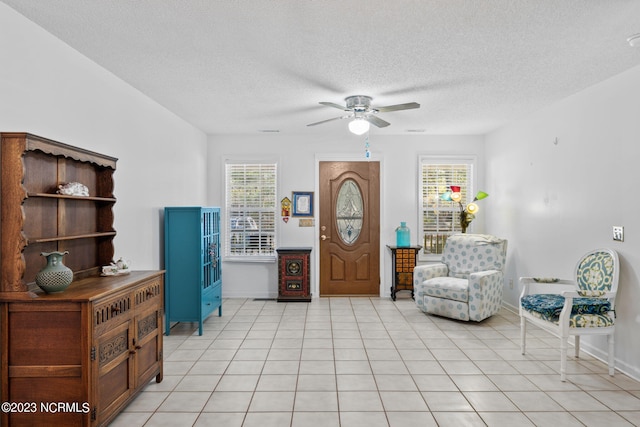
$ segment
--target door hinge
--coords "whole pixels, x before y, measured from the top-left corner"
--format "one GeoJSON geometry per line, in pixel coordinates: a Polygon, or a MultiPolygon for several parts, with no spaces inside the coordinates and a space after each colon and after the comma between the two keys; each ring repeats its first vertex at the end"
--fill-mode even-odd
{"type": "Polygon", "coordinates": [[[97,408],[95,405],[92,409],[91,414],[91,420],[94,421],[97,419],[97,408]]]}
{"type": "Polygon", "coordinates": [[[96,359],[96,347],[94,346],[92,346],[90,354],[91,361],[95,361],[96,359]]]}

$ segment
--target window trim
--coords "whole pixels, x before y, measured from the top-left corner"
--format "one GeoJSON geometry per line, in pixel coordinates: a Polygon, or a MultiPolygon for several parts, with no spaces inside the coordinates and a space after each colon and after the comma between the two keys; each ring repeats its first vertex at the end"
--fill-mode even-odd
{"type": "Polygon", "coordinates": [[[230,159],[228,158],[223,161],[222,173],[223,177],[224,213],[223,217],[225,234],[224,255],[224,261],[229,262],[245,262],[254,263],[275,262],[277,258],[278,224],[278,209],[279,203],[277,199],[279,191],[279,176],[278,172],[279,166],[279,160],[272,158],[264,158],[260,159],[254,158],[236,158],[230,159]],[[274,216],[273,253],[269,254],[253,255],[249,254],[239,255],[230,253],[231,228],[230,215],[230,211],[234,209],[229,205],[227,176],[228,177],[227,167],[233,165],[273,165],[275,173],[274,194],[274,205],[273,212],[274,216]]]}
{"type": "MultiPolygon", "coordinates": [[[[422,168],[425,164],[431,165],[440,164],[446,165],[455,164],[466,164],[471,166],[471,181],[467,188],[467,198],[472,197],[478,187],[478,157],[475,155],[435,155],[422,154],[418,156],[417,180],[418,200],[417,206],[418,244],[424,247],[424,241],[423,206],[424,200],[423,195],[422,168]]],[[[440,261],[442,254],[426,254],[423,249],[419,252],[418,261],[440,261]]],[[[467,230],[471,233],[473,232],[474,224],[473,222],[467,230]]],[[[472,200],[468,200],[462,204],[468,203],[472,200]]]]}

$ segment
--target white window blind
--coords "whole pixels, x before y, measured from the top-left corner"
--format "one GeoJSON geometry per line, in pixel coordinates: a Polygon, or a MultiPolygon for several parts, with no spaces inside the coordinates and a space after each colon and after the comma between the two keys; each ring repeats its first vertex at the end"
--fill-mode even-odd
{"type": "Polygon", "coordinates": [[[272,259],[275,257],[276,239],[275,227],[276,211],[277,163],[227,163],[225,167],[226,207],[226,227],[225,252],[227,257],[255,260],[262,258],[272,259]]]}
{"type": "Polygon", "coordinates": [[[423,243],[423,254],[440,254],[448,236],[461,231],[459,220],[459,203],[441,200],[441,195],[447,191],[451,185],[460,187],[463,205],[470,201],[469,195],[474,194],[473,169],[474,159],[437,159],[425,157],[420,159],[420,207],[419,236],[423,243]]]}

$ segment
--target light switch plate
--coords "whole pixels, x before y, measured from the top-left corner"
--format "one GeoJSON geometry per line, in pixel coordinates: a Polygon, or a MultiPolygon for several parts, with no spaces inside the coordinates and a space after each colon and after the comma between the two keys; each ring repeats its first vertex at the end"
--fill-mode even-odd
{"type": "Polygon", "coordinates": [[[613,240],[616,241],[624,241],[624,227],[622,226],[613,226],[613,240]]]}

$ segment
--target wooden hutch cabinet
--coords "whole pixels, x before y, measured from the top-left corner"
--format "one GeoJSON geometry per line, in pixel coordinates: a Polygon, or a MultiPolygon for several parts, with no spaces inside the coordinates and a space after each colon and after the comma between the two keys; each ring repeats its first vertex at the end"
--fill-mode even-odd
{"type": "Polygon", "coordinates": [[[101,267],[113,262],[114,248],[113,210],[116,200],[113,194],[113,177],[117,159],[25,133],[1,133],[0,157],[2,172],[0,183],[1,209],[1,232],[0,264],[2,271],[0,286],[0,373],[2,381],[0,401],[24,404],[16,411],[4,411],[0,416],[1,425],[21,426],[26,425],[102,426],[108,424],[152,378],[162,381],[162,330],[164,276],[162,271],[134,271],[125,275],[100,277],[101,267]],[[74,272],[74,280],[64,292],[46,294],[35,285],[35,275],[46,263],[40,252],[69,251],[63,262],[74,272]],[[57,194],[59,185],[78,181],[89,189],[89,197],[57,194]]]}

